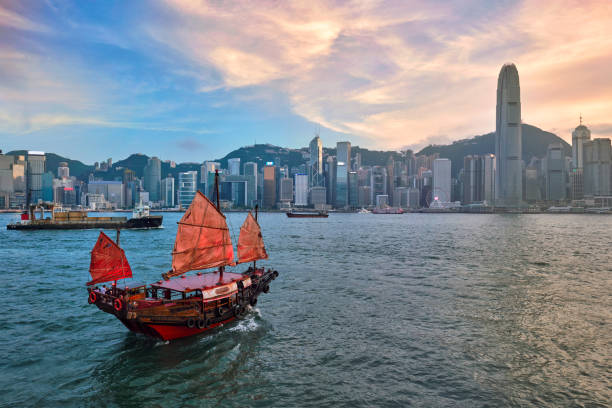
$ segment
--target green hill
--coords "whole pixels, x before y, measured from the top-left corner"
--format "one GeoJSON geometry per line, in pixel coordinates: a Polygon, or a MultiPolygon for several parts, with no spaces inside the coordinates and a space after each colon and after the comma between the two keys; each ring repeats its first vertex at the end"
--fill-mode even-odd
{"type": "MultiPolygon", "coordinates": [[[[452,163],[452,175],[454,178],[463,166],[463,160],[466,155],[476,155],[490,154],[495,152],[495,133],[492,132],[487,134],[473,137],[473,138],[456,141],[449,145],[431,145],[426,147],[416,154],[431,155],[435,153],[439,153],[440,157],[450,159],[452,163]]],[[[522,124],[522,141],[523,159],[527,164],[534,157],[545,157],[548,145],[552,143],[562,143],[567,156],[571,156],[571,146],[556,135],[527,124],[522,124]]]]}

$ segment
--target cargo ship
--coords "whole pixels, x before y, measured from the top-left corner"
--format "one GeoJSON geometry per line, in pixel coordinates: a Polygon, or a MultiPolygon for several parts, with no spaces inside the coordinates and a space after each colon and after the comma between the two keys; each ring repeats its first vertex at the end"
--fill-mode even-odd
{"type": "Polygon", "coordinates": [[[52,205],[31,205],[29,210],[21,214],[21,220],[7,225],[7,230],[53,230],[76,229],[141,229],[160,228],[164,217],[155,215],[149,215],[149,206],[139,206],[134,210],[132,218],[128,218],[123,216],[111,216],[89,217],[87,211],[65,211],[52,205]],[[45,217],[45,207],[50,210],[51,217],[45,217]],[[36,218],[37,212],[40,212],[40,217],[36,218]]]}

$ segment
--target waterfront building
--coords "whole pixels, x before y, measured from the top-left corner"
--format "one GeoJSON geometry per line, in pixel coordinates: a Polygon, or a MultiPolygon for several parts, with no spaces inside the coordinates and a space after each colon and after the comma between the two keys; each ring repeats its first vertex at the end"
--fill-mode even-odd
{"type": "Polygon", "coordinates": [[[309,187],[318,186],[323,186],[323,162],[322,143],[320,138],[317,134],[311,141],[309,145],[308,175],[308,183],[309,187]]]}
{"type": "Polygon", "coordinates": [[[45,172],[45,166],[46,156],[44,152],[36,151],[28,151],[27,158],[27,185],[28,203],[38,203],[39,200],[42,200],[42,176],[45,172]]]}
{"type": "Polygon", "coordinates": [[[200,176],[200,183],[202,187],[203,192],[207,198],[211,199],[215,196],[214,187],[214,182],[215,174],[216,170],[220,170],[221,167],[219,162],[206,161],[201,167],[200,176]]]}
{"type": "Polygon", "coordinates": [[[248,197],[250,197],[248,203],[249,206],[254,207],[259,199],[259,193],[260,187],[258,169],[257,163],[253,162],[248,162],[244,164],[244,174],[248,179],[248,197]]]}
{"type": "Polygon", "coordinates": [[[326,177],[325,185],[327,190],[327,203],[331,204],[335,203],[336,193],[336,158],[333,156],[328,156],[326,160],[326,169],[325,173],[326,177]]]}
{"type": "Polygon", "coordinates": [[[147,164],[144,169],[144,189],[149,192],[149,198],[151,202],[156,202],[160,201],[161,197],[160,191],[161,181],[161,160],[157,157],[153,157],[148,160],[147,164]]]}
{"type": "Polygon", "coordinates": [[[314,208],[319,209],[324,209],[327,205],[327,191],[326,187],[319,186],[317,187],[312,187],[310,190],[310,204],[314,206],[314,208]]]}
{"type": "Polygon", "coordinates": [[[420,190],[417,188],[409,188],[408,193],[408,207],[412,209],[416,209],[420,207],[420,200],[421,202],[420,194],[420,190]]]}
{"type": "Polygon", "coordinates": [[[295,201],[294,202],[295,206],[308,206],[308,184],[309,180],[307,174],[294,174],[295,201]]]}
{"type": "Polygon", "coordinates": [[[94,181],[90,181],[87,186],[87,190],[89,194],[103,195],[105,201],[113,208],[121,208],[124,206],[123,185],[122,181],[103,181],[98,180],[94,181]]]}
{"type": "Polygon", "coordinates": [[[565,166],[565,162],[563,152],[563,145],[560,143],[553,143],[548,146],[547,151],[547,162],[546,185],[546,199],[549,201],[557,201],[566,199],[565,166]]]}
{"type": "Polygon", "coordinates": [[[584,196],[594,197],[597,196],[607,196],[611,195],[611,163],[612,159],[611,140],[607,138],[596,138],[584,143],[584,196]]]}
{"type": "Polygon", "coordinates": [[[485,172],[485,161],[483,156],[473,155],[464,156],[463,181],[463,203],[468,204],[480,202],[484,201],[484,192],[485,182],[484,178],[485,172]]]}
{"type": "Polygon", "coordinates": [[[483,156],[484,166],[484,200],[488,205],[492,205],[494,201],[495,197],[495,179],[496,163],[496,159],[494,154],[488,154],[483,156]]]}
{"type": "Polygon", "coordinates": [[[197,190],[197,171],[190,171],[186,172],[180,172],[178,176],[178,186],[177,193],[178,203],[180,207],[184,209],[188,208],[196,194],[197,190]]]}
{"type": "MultiPolygon", "coordinates": [[[[42,174],[42,196],[41,198],[43,202],[51,202],[62,203],[63,197],[63,192],[61,195],[61,199],[55,199],[55,188],[54,177],[53,172],[49,171],[42,174]]],[[[61,185],[63,191],[63,186],[60,179],[57,179],[58,187],[61,185]]]]}
{"type": "Polygon", "coordinates": [[[358,189],[358,206],[361,207],[368,207],[372,205],[372,197],[371,188],[368,184],[367,186],[363,185],[365,186],[359,186],[358,189]]]}
{"type": "Polygon", "coordinates": [[[496,116],[495,150],[496,162],[495,205],[505,207],[519,207],[522,203],[522,169],[521,112],[520,89],[518,72],[514,64],[505,64],[502,68],[498,78],[496,116]]]}
{"type": "Polygon", "coordinates": [[[125,168],[123,172],[122,178],[124,189],[124,203],[126,208],[132,208],[135,203],[134,203],[136,195],[134,189],[134,181],[136,178],[135,172],[127,168],[125,168]]]}
{"type": "Polygon", "coordinates": [[[274,208],[276,205],[276,179],[277,181],[276,172],[276,167],[272,164],[266,164],[263,169],[263,208],[274,208]]]}
{"type": "Polygon", "coordinates": [[[290,204],[293,200],[293,178],[280,178],[280,197],[279,202],[286,204],[290,204]]]}
{"type": "Polygon", "coordinates": [[[348,174],[348,203],[349,207],[353,208],[357,208],[359,206],[358,197],[358,174],[354,171],[350,171],[348,174]]]}
{"type": "Polygon", "coordinates": [[[349,194],[348,173],[350,168],[351,158],[351,146],[350,142],[337,142],[336,169],[336,193],[335,206],[338,208],[346,208],[349,204],[349,194]]]}
{"type": "Polygon", "coordinates": [[[533,203],[541,200],[541,194],[540,190],[538,168],[535,166],[530,164],[530,165],[526,167],[525,174],[525,200],[530,203],[533,203]]]}
{"type": "Polygon", "coordinates": [[[385,208],[389,206],[389,196],[385,194],[386,195],[376,195],[376,207],[379,208],[385,208]]]}
{"type": "Polygon", "coordinates": [[[230,175],[240,175],[241,173],[241,167],[240,158],[230,158],[232,159],[228,159],[228,167],[230,175]]]}
{"type": "Polygon", "coordinates": [[[432,189],[433,201],[438,201],[442,203],[447,203],[451,201],[451,160],[444,158],[442,159],[435,159],[433,163],[433,182],[432,189]]]}
{"type": "Polygon", "coordinates": [[[373,203],[375,203],[375,197],[378,195],[387,195],[387,169],[382,166],[372,166],[371,171],[370,183],[371,201],[373,203]]]}
{"type": "Polygon", "coordinates": [[[171,208],[175,206],[175,182],[174,178],[169,174],[167,177],[161,180],[161,186],[160,190],[161,196],[161,201],[163,202],[163,206],[171,208]]]}
{"type": "Polygon", "coordinates": [[[580,124],[572,133],[572,167],[570,175],[570,180],[573,200],[579,200],[583,199],[584,195],[584,143],[590,141],[591,137],[591,132],[586,126],[582,124],[582,117],[580,117],[580,124]]]}
{"type": "Polygon", "coordinates": [[[392,201],[393,207],[402,208],[409,208],[409,196],[408,198],[409,189],[406,187],[395,187],[392,201]]]}

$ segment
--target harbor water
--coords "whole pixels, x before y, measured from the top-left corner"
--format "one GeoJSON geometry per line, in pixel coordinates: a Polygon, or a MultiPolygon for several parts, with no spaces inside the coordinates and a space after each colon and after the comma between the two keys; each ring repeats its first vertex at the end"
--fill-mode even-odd
{"type": "MultiPolygon", "coordinates": [[[[0,407],[232,407],[267,407],[542,406],[609,406],[612,394],[612,217],[602,215],[332,214],[326,219],[290,219],[279,213],[261,213],[259,218],[270,259],[260,263],[281,273],[246,318],[204,335],[164,343],[129,332],[118,320],[88,304],[85,284],[88,280],[89,255],[98,235],[96,230],[52,231],[6,231],[6,224],[19,217],[15,214],[0,214],[0,257],[2,266],[0,352],[0,407]]],[[[124,230],[120,238],[136,281],[152,282],[169,269],[179,213],[165,213],[162,230],[124,230]]],[[[227,217],[235,242],[245,213],[229,213],[227,217]]]]}

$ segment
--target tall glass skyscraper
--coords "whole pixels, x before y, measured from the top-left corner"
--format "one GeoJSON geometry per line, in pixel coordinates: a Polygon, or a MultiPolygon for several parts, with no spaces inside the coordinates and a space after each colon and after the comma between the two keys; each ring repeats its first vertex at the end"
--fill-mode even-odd
{"type": "Polygon", "coordinates": [[[497,95],[496,118],[496,174],[495,192],[496,196],[495,206],[517,207],[522,204],[522,144],[520,91],[518,71],[514,64],[506,64],[501,69],[498,80],[497,95]]]}
{"type": "Polygon", "coordinates": [[[144,189],[149,192],[149,200],[152,202],[156,202],[161,200],[160,188],[161,186],[161,160],[157,157],[153,157],[149,159],[147,164],[144,169],[144,189]]]}
{"type": "Polygon", "coordinates": [[[197,171],[179,172],[178,185],[178,201],[182,208],[186,208],[190,205],[192,201],[195,196],[197,189],[197,171]]]}
{"type": "Polygon", "coordinates": [[[323,166],[322,143],[320,138],[317,134],[311,141],[309,145],[309,149],[310,157],[308,164],[308,179],[310,187],[315,186],[321,186],[323,183],[323,166]]]}

